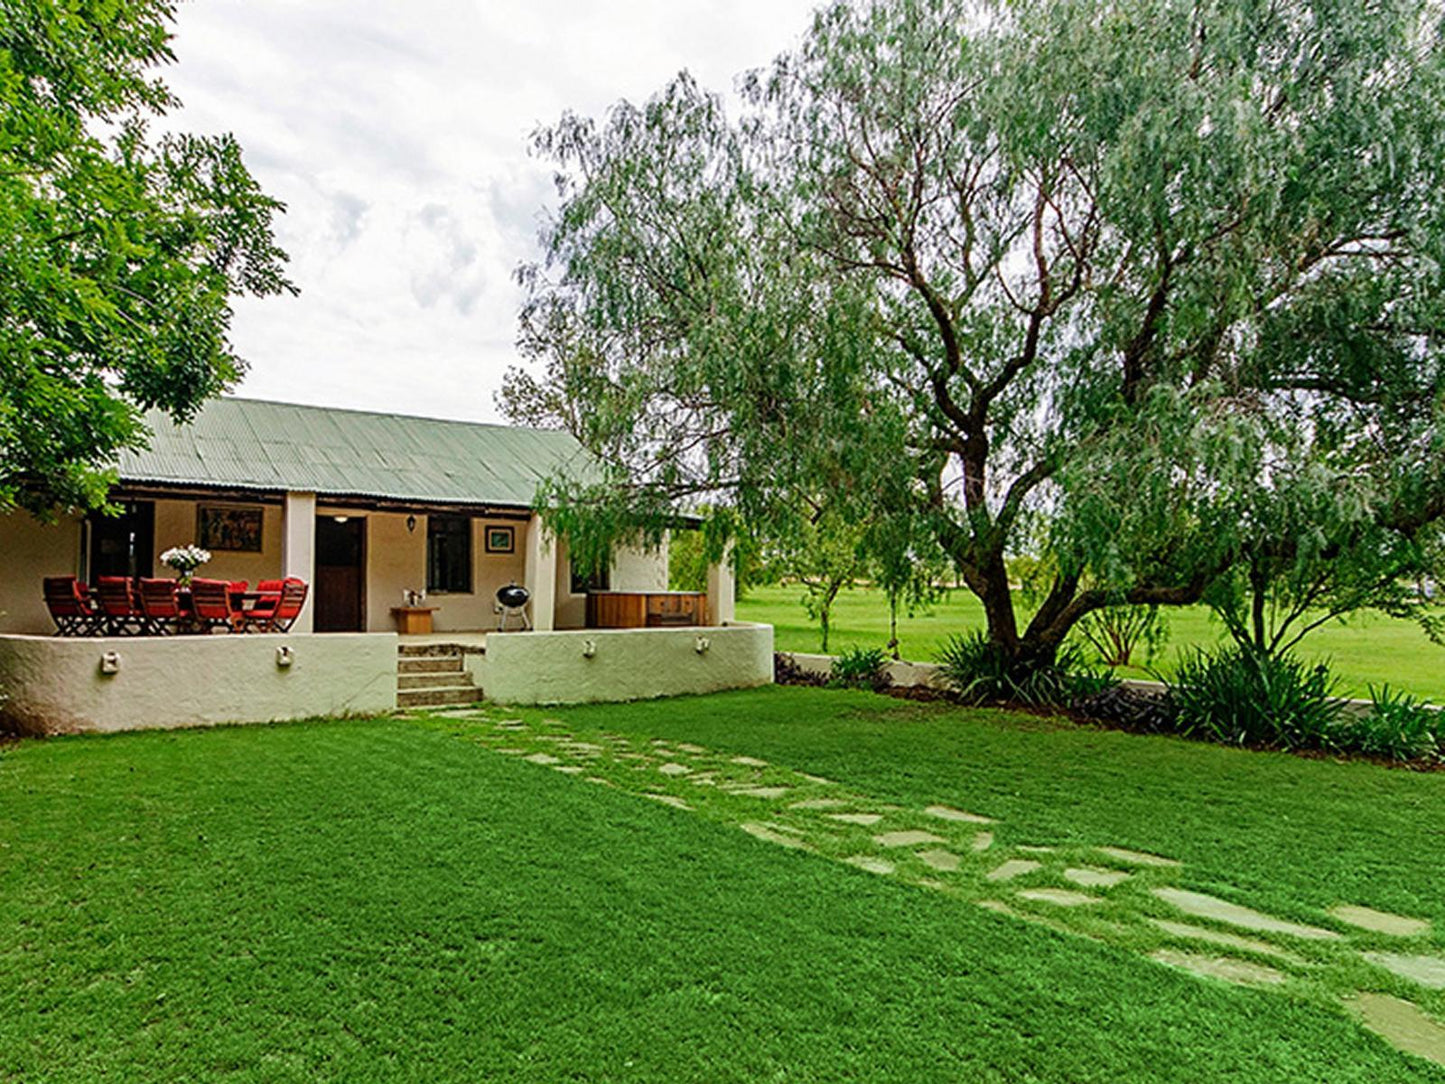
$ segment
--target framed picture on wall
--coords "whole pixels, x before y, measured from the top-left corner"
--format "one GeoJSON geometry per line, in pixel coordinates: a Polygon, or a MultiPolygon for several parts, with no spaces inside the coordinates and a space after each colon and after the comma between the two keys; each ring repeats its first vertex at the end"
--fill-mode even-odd
{"type": "Polygon", "coordinates": [[[486,553],[510,554],[515,552],[515,527],[508,525],[501,526],[488,524],[485,528],[485,549],[486,553]]]}
{"type": "Polygon", "coordinates": [[[197,508],[197,545],[206,550],[262,553],[264,512],[261,506],[243,506],[199,504],[197,508]]]}

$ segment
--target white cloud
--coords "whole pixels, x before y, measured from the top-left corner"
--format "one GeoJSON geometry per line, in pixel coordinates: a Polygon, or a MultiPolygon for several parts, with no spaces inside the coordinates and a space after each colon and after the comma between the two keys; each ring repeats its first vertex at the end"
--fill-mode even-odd
{"type": "Polygon", "coordinates": [[[232,338],[252,366],[240,393],[260,397],[469,419],[495,419],[493,395],[514,355],[519,297],[511,272],[533,256],[537,219],[551,198],[550,166],[526,154],[530,131],[569,109],[597,116],[618,98],[644,99],[684,66],[710,87],[727,90],[740,72],[766,63],[802,35],[816,0],[619,0],[606,4],[546,0],[461,3],[447,0],[206,0],[181,6],[169,83],[185,103],[169,125],[199,132],[234,131],[261,183],[290,207],[277,228],[302,296],[239,303],[232,338]]]}

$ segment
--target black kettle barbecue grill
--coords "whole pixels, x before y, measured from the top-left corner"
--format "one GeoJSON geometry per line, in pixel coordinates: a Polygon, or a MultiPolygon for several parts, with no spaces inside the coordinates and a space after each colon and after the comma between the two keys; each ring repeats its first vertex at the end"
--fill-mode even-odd
{"type": "Polygon", "coordinates": [[[530,595],[527,589],[514,583],[499,588],[496,593],[499,615],[498,631],[506,631],[509,619],[515,616],[520,619],[522,629],[530,630],[532,626],[526,610],[530,595]]]}

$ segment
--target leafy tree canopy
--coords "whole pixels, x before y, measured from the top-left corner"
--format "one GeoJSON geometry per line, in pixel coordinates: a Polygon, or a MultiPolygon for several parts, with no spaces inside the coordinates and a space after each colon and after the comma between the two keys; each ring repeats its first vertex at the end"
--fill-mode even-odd
{"type": "Polygon", "coordinates": [[[147,124],[177,103],[154,72],[170,59],[171,0],[0,0],[0,512],[20,505],[44,515],[58,506],[88,508],[103,504],[115,455],[146,441],[141,411],[158,406],[180,421],[241,376],[244,366],[227,341],[233,296],[295,291],[283,272],[285,255],[274,243],[270,224],[281,204],[264,194],[243,164],[240,148],[232,136],[151,135],[147,124]]]}
{"type": "Polygon", "coordinates": [[[545,495],[564,524],[656,531],[679,499],[787,536],[819,493],[842,518],[892,524],[920,559],[942,554],[983,602],[992,642],[1020,658],[1047,661],[1080,618],[1106,605],[1214,602],[1262,572],[1287,609],[1327,577],[1345,597],[1412,573],[1430,550],[1423,536],[1445,515],[1445,370],[1440,349],[1445,191],[1440,13],[1429,1],[1240,0],[856,0],[823,9],[800,47],[745,81],[745,115],[730,121],[720,100],[683,74],[642,107],[620,103],[600,122],[570,115],[537,136],[537,149],[557,162],[561,207],[544,231],[545,262],[526,269],[522,343],[536,365],[511,373],[502,400],[515,418],[566,423],[612,467],[611,479],[586,489],[556,478],[545,495]],[[1029,621],[1016,613],[1004,556],[1041,537],[1054,570],[1029,621]]]}

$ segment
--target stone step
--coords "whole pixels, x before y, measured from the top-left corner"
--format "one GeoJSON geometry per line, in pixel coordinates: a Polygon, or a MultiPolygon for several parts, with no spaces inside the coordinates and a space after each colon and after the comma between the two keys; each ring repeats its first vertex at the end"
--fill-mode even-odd
{"type": "Polygon", "coordinates": [[[402,708],[475,703],[482,698],[482,690],[472,685],[457,685],[443,687],[420,689],[399,689],[397,696],[398,706],[402,708]]]}
{"type": "Polygon", "coordinates": [[[442,656],[476,654],[485,654],[484,644],[475,641],[461,642],[438,642],[398,644],[398,658],[421,658],[442,656]]]}
{"type": "Polygon", "coordinates": [[[461,687],[472,683],[468,676],[456,671],[429,673],[399,673],[398,678],[398,690],[461,687]]]}
{"type": "Polygon", "coordinates": [[[398,672],[403,675],[410,674],[457,672],[463,671],[463,659],[461,654],[456,655],[413,657],[398,657],[398,672]]]}

